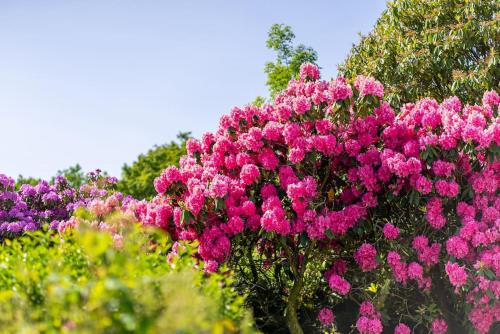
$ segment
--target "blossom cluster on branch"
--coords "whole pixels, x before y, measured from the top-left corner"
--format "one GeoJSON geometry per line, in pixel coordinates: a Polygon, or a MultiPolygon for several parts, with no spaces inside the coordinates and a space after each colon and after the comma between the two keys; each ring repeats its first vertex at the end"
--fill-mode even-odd
{"type": "MultiPolygon", "coordinates": [[[[232,109],[230,114],[222,116],[217,131],[187,142],[187,155],[181,158],[179,167],[169,167],[154,181],[158,194],[151,202],[140,207],[138,213],[143,223],[165,228],[176,239],[199,240],[199,253],[204,260],[208,271],[214,271],[220,263],[231,260],[232,250],[243,246],[245,239],[255,238],[272,243],[268,263],[285,258],[296,280],[301,279],[309,261],[320,257],[333,266],[325,274],[325,284],[341,297],[351,293],[355,277],[388,270],[397,284],[416,289],[428,297],[433,287],[432,270],[446,273],[450,288],[459,300],[471,305],[467,311],[470,322],[479,333],[486,333],[495,321],[500,320],[500,248],[498,244],[500,224],[499,170],[500,120],[498,116],[499,95],[492,90],[484,94],[482,105],[462,105],[458,98],[452,96],[441,103],[428,98],[403,106],[397,113],[383,99],[384,86],[374,78],[359,76],[351,86],[343,77],[328,82],[319,80],[319,69],[311,64],[303,64],[298,80],[292,80],[284,91],[276,95],[274,103],[256,107],[251,105],[232,109]]],[[[368,304],[362,304],[357,327],[361,333],[381,333],[383,327],[379,313],[368,304]]],[[[428,326],[434,333],[446,333],[446,311],[442,309],[428,326]]],[[[332,323],[334,317],[329,308],[323,308],[318,319],[324,324],[332,323]]],[[[410,315],[409,324],[401,323],[395,329],[395,333],[409,333],[410,315]]]]}

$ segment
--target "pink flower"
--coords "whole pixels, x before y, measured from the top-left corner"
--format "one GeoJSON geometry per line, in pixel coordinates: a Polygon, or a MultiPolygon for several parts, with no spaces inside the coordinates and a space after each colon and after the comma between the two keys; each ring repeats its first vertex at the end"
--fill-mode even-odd
{"type": "Polygon", "coordinates": [[[212,179],[209,190],[209,196],[215,198],[222,198],[227,194],[229,186],[229,181],[226,177],[219,174],[212,179]]]}
{"type": "Polygon", "coordinates": [[[457,196],[459,191],[459,187],[457,183],[453,181],[448,182],[443,180],[440,180],[435,183],[435,187],[438,194],[443,197],[448,197],[453,198],[457,196]]]}
{"type": "Polygon", "coordinates": [[[203,207],[205,202],[205,196],[204,196],[202,191],[200,190],[196,190],[186,198],[185,202],[187,207],[192,214],[196,217],[203,207]]]}
{"type": "Polygon", "coordinates": [[[202,152],[202,148],[201,144],[198,140],[191,138],[187,140],[186,145],[186,149],[189,156],[194,156],[195,153],[200,153],[202,152]]]}
{"type": "Polygon", "coordinates": [[[412,279],[419,280],[421,280],[423,277],[423,267],[419,264],[415,262],[411,262],[408,266],[408,277],[412,279]]]}
{"type": "Polygon", "coordinates": [[[206,261],[213,260],[220,263],[225,261],[229,255],[231,248],[231,242],[227,237],[222,230],[216,228],[212,228],[204,231],[201,237],[199,249],[199,253],[202,258],[206,261]]]}
{"type": "Polygon", "coordinates": [[[231,235],[235,235],[242,232],[244,228],[244,223],[242,219],[238,216],[233,216],[228,222],[228,227],[230,234],[231,235]]]}
{"type": "Polygon", "coordinates": [[[390,240],[395,239],[398,237],[399,233],[399,228],[398,228],[393,225],[389,223],[387,223],[386,225],[385,223],[383,230],[384,237],[390,240]]]}
{"type": "Polygon", "coordinates": [[[407,325],[403,323],[399,323],[396,327],[394,333],[395,334],[411,334],[411,330],[410,329],[407,325]]]}
{"type": "Polygon", "coordinates": [[[434,243],[430,246],[428,246],[428,239],[424,236],[418,236],[413,240],[412,246],[416,250],[419,261],[427,265],[437,264],[439,261],[439,255],[441,247],[440,243],[434,243]]]}
{"type": "Polygon", "coordinates": [[[320,79],[319,78],[320,74],[319,70],[317,66],[311,63],[307,62],[308,63],[303,63],[300,67],[300,76],[301,80],[305,80],[308,78],[314,80],[320,79]]]}
{"type": "Polygon", "coordinates": [[[458,215],[463,218],[466,217],[474,217],[476,213],[474,207],[464,202],[458,202],[456,210],[458,215]]]}
{"type": "Polygon", "coordinates": [[[269,121],[264,127],[262,133],[263,133],[263,137],[268,140],[277,141],[279,140],[282,134],[283,128],[282,124],[273,121],[269,121]]]}
{"type": "Polygon", "coordinates": [[[432,331],[433,334],[445,334],[447,331],[448,327],[446,323],[443,319],[435,319],[432,323],[431,327],[432,331]]]}
{"type": "Polygon", "coordinates": [[[356,327],[360,333],[361,334],[378,334],[382,333],[383,329],[380,319],[376,318],[371,319],[365,316],[361,316],[357,321],[356,323],[356,327]]]}
{"type": "Polygon", "coordinates": [[[361,96],[370,95],[381,97],[383,96],[384,90],[383,85],[372,77],[367,77],[360,75],[356,77],[354,85],[359,92],[361,96]]]}
{"type": "Polygon", "coordinates": [[[347,295],[350,289],[350,285],[349,282],[344,279],[340,276],[336,274],[334,274],[330,276],[329,283],[330,288],[337,293],[341,295],[347,295]]]}
{"type": "Polygon", "coordinates": [[[366,192],[362,197],[362,201],[364,205],[368,208],[373,208],[377,206],[378,202],[378,200],[376,196],[374,196],[373,192],[366,192]]]}
{"type": "Polygon", "coordinates": [[[305,157],[305,152],[302,148],[294,147],[289,151],[288,158],[291,162],[295,164],[299,164],[305,157]]]}
{"type": "Polygon", "coordinates": [[[255,182],[256,180],[260,175],[260,173],[256,165],[250,164],[246,164],[241,168],[240,177],[241,180],[245,185],[249,185],[255,182]]]}
{"type": "Polygon", "coordinates": [[[358,154],[361,148],[361,147],[358,142],[358,141],[350,139],[345,142],[345,149],[349,156],[354,157],[358,154]]]}
{"type": "Polygon", "coordinates": [[[258,159],[259,163],[263,166],[264,169],[269,170],[273,170],[276,168],[279,163],[279,161],[274,152],[272,149],[266,148],[258,155],[258,159]]]}
{"type": "Polygon", "coordinates": [[[332,310],[328,308],[322,308],[319,313],[318,316],[319,321],[323,324],[323,325],[328,326],[332,324],[334,320],[334,316],[332,310]]]}
{"type": "Polygon", "coordinates": [[[302,96],[301,96],[294,98],[293,104],[294,110],[296,114],[301,115],[305,114],[305,113],[311,109],[311,105],[307,98],[302,96]]]}
{"type": "MultiPolygon", "coordinates": [[[[442,214],[442,200],[436,197],[432,197],[428,202],[426,206],[427,213],[426,214],[426,218],[429,223],[432,227],[436,229],[440,229],[445,225],[446,221],[443,215],[442,214]]],[[[437,182],[436,184],[436,189],[437,187],[437,182]]]]}
{"type": "Polygon", "coordinates": [[[331,276],[331,275],[335,274],[340,275],[340,276],[345,274],[347,270],[347,264],[344,260],[340,259],[341,260],[338,260],[333,263],[331,268],[327,270],[324,274],[325,278],[328,282],[331,276]]]}
{"type": "Polygon", "coordinates": [[[429,241],[427,237],[422,235],[419,235],[414,238],[412,242],[412,247],[417,250],[421,251],[426,248],[428,247],[429,241]]]}
{"type": "Polygon", "coordinates": [[[496,319],[498,322],[498,311],[495,312],[492,308],[488,307],[483,307],[480,305],[473,308],[469,314],[469,319],[473,325],[476,330],[481,334],[487,334],[490,330],[491,327],[496,319]],[[497,315],[494,314],[497,313],[497,315]]]}
{"type": "Polygon", "coordinates": [[[425,177],[423,176],[419,176],[416,181],[415,186],[415,187],[420,193],[425,195],[426,194],[430,193],[432,190],[432,182],[425,177]]]}
{"type": "Polygon", "coordinates": [[[436,176],[449,177],[450,177],[455,170],[455,165],[452,163],[441,160],[438,160],[433,163],[432,168],[436,176]]]}
{"type": "Polygon", "coordinates": [[[213,273],[217,271],[218,267],[219,264],[215,261],[213,260],[209,260],[204,263],[204,271],[207,273],[213,273]]]}
{"type": "Polygon", "coordinates": [[[376,268],[378,265],[376,258],[377,253],[375,248],[370,244],[365,243],[360,246],[358,250],[355,252],[354,257],[363,272],[371,271],[376,268]]]}
{"type": "Polygon", "coordinates": [[[374,305],[369,301],[363,301],[360,306],[359,314],[370,317],[375,317],[377,316],[377,312],[375,309],[374,305]]]}
{"type": "Polygon", "coordinates": [[[343,77],[339,77],[329,83],[329,87],[328,90],[330,94],[332,101],[344,100],[351,97],[352,95],[352,90],[350,86],[343,77]]]}
{"type": "Polygon", "coordinates": [[[458,288],[466,284],[467,282],[467,274],[464,267],[452,262],[448,261],[446,265],[445,266],[445,270],[449,278],[451,284],[456,287],[458,288]]]}
{"type": "Polygon", "coordinates": [[[461,238],[457,236],[454,236],[447,240],[446,245],[446,249],[449,255],[452,256],[456,257],[457,259],[461,259],[465,257],[469,253],[469,249],[466,241],[461,238]]]}
{"type": "Polygon", "coordinates": [[[492,90],[493,91],[488,91],[483,94],[483,96],[482,101],[483,105],[488,106],[492,108],[500,104],[500,97],[496,91],[492,90]]]}
{"type": "Polygon", "coordinates": [[[387,261],[392,270],[395,280],[403,284],[407,284],[406,283],[408,276],[407,266],[405,262],[401,261],[401,257],[398,253],[394,251],[390,251],[387,257],[387,261]]]}

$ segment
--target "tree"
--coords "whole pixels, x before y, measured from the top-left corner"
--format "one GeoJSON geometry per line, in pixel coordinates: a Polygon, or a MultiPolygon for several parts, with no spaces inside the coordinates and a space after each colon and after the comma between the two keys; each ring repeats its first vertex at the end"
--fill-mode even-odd
{"type": "Polygon", "coordinates": [[[427,1],[415,0],[396,0],[388,3],[388,7],[383,13],[370,33],[362,38],[359,44],[353,46],[345,62],[339,66],[340,74],[351,79],[360,74],[374,76],[384,84],[386,97],[389,102],[396,107],[408,102],[417,100],[425,96],[440,100],[456,94],[464,103],[475,103],[479,101],[484,91],[497,88],[500,80],[500,60],[499,56],[500,34],[500,25],[498,19],[500,4],[497,0],[431,0],[427,1]]]}
{"type": "Polygon", "coordinates": [[[23,175],[19,175],[16,180],[15,183],[15,189],[18,190],[19,190],[22,185],[25,184],[33,185],[33,186],[39,183],[40,181],[41,180],[36,178],[30,177],[24,177],[23,175]]]}
{"type": "Polygon", "coordinates": [[[125,164],[122,169],[122,178],[118,184],[118,190],[126,194],[131,195],[137,199],[152,198],[155,194],[155,190],[153,184],[153,180],[167,167],[171,165],[178,165],[179,159],[185,152],[185,143],[190,136],[190,132],[181,132],[177,137],[180,142],[171,141],[170,143],[154,147],[145,154],[141,154],[134,163],[129,166],[125,164]]]}
{"type": "Polygon", "coordinates": [[[265,71],[268,77],[267,82],[271,95],[272,96],[286,87],[289,81],[297,76],[301,65],[306,62],[315,63],[317,60],[317,54],[315,50],[310,47],[307,47],[301,44],[295,47],[293,43],[295,36],[290,26],[286,26],[282,24],[274,24],[271,28],[268,34],[268,39],[266,42],[267,47],[277,53],[277,59],[273,62],[268,62],[265,66],[265,71]]]}

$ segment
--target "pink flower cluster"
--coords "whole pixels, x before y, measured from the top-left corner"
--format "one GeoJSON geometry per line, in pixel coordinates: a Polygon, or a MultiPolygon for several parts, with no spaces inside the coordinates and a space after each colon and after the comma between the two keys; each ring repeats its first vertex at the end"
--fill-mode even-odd
{"type": "Polygon", "coordinates": [[[384,225],[383,232],[384,236],[388,239],[390,240],[395,239],[398,237],[399,233],[399,228],[390,223],[386,223],[388,224],[384,225]]]}
{"type": "Polygon", "coordinates": [[[340,295],[344,296],[347,295],[350,289],[350,285],[349,282],[340,276],[336,274],[332,274],[329,279],[329,285],[331,289],[340,295]]]}
{"type": "Polygon", "coordinates": [[[354,254],[354,258],[363,272],[367,272],[372,270],[378,267],[378,263],[376,257],[377,253],[375,248],[372,244],[363,243],[354,254]]]}
{"type": "MultiPolygon", "coordinates": [[[[359,76],[352,87],[345,78],[337,78],[329,82],[319,80],[319,70],[312,63],[301,66],[299,79],[290,81],[286,89],[276,95],[273,103],[232,109],[230,114],[222,116],[217,130],[187,144],[188,154],[180,160],[179,167],[168,167],[154,183],[159,195],[139,210],[142,223],[157,225],[169,231],[173,239],[199,240],[199,254],[208,264],[208,271],[215,270],[220,263],[230,260],[233,248],[258,247],[266,267],[285,263],[299,272],[308,247],[316,247],[315,257],[328,252],[333,256],[320,261],[336,261],[325,275],[326,283],[340,296],[347,295],[355,282],[353,266],[358,265],[363,272],[391,269],[396,281],[404,285],[412,279],[418,288],[428,292],[432,282],[425,274],[431,265],[447,272],[452,284],[461,287],[456,296],[465,302],[479,296],[472,309],[498,310],[498,301],[488,297],[497,290],[500,267],[499,249],[500,165],[496,151],[500,144],[499,97],[494,91],[485,93],[482,106],[463,106],[455,96],[440,103],[428,98],[404,106],[396,112],[382,99],[384,88],[375,78],[359,76]],[[472,285],[466,285],[460,268],[464,268],[472,285]],[[369,115],[361,117],[357,110],[367,110],[369,115]],[[386,221],[397,221],[397,227],[386,221]]],[[[378,333],[382,328],[379,317],[362,314],[357,328],[366,333],[378,333]]],[[[490,320],[480,318],[476,311],[471,318],[472,325],[486,327],[490,320]]]]}
{"type": "Polygon", "coordinates": [[[378,81],[371,77],[359,76],[358,76],[354,84],[355,88],[359,91],[361,96],[371,95],[379,97],[383,97],[384,88],[382,84],[378,81]]]}
{"type": "Polygon", "coordinates": [[[419,261],[427,266],[436,265],[439,261],[439,257],[441,246],[439,243],[434,243],[429,246],[429,239],[425,236],[419,235],[414,238],[412,242],[412,248],[416,251],[417,255],[419,261]]]}
{"type": "Polygon", "coordinates": [[[446,272],[450,280],[450,283],[454,286],[458,288],[466,284],[467,282],[467,274],[464,267],[458,265],[458,264],[448,261],[445,267],[446,272]]]}
{"type": "Polygon", "coordinates": [[[356,323],[356,327],[360,334],[379,334],[383,332],[383,327],[380,318],[380,313],[376,311],[372,303],[368,301],[361,302],[360,311],[360,316],[356,323]]]}
{"type": "Polygon", "coordinates": [[[447,332],[448,328],[447,324],[446,323],[443,319],[436,319],[432,322],[431,329],[433,334],[444,334],[447,332]]]}
{"type": "Polygon", "coordinates": [[[394,334],[411,334],[411,330],[407,325],[403,323],[399,323],[396,327],[394,331],[394,334]]]}
{"type": "Polygon", "coordinates": [[[327,326],[331,325],[334,321],[334,316],[332,310],[328,308],[322,308],[319,313],[318,316],[319,321],[325,326],[327,326]]]}

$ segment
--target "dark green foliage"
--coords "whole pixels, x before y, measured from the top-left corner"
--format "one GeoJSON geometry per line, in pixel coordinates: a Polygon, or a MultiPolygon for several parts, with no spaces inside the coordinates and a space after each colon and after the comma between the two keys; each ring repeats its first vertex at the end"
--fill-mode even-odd
{"type": "Polygon", "coordinates": [[[118,184],[118,190],[137,199],[148,199],[154,197],[156,194],[153,183],[154,179],[168,166],[173,165],[178,165],[179,158],[186,153],[185,146],[186,141],[190,136],[189,132],[184,132],[177,136],[179,142],[172,142],[160,146],[156,146],[151,149],[145,154],[141,154],[133,164],[129,165],[125,164],[122,169],[122,178],[118,184]]]}
{"type": "Polygon", "coordinates": [[[481,98],[484,91],[498,87],[500,76],[499,56],[500,32],[500,23],[497,18],[500,7],[500,2],[496,0],[472,0],[468,1],[454,0],[396,0],[389,2],[387,9],[378,20],[372,32],[362,38],[361,42],[353,47],[345,62],[339,68],[340,73],[348,78],[354,78],[357,74],[372,75],[385,85],[385,95],[393,106],[399,106],[404,103],[414,101],[427,96],[439,100],[456,94],[465,103],[475,102],[481,98]]]}

